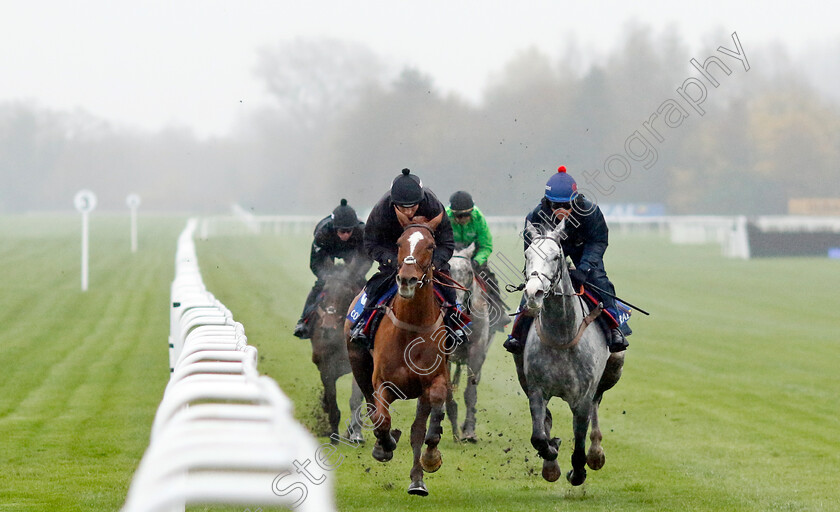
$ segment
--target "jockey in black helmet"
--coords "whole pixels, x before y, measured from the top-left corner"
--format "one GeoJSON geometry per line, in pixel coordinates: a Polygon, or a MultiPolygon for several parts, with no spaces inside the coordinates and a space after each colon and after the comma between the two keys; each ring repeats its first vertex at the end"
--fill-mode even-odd
{"type": "MultiPolygon", "coordinates": [[[[445,208],[432,191],[423,187],[422,181],[408,169],[404,169],[393,181],[390,190],[374,206],[367,220],[364,236],[364,246],[369,256],[379,263],[378,272],[371,277],[365,287],[367,305],[374,305],[394,284],[398,266],[397,257],[398,250],[397,241],[404,232],[396,214],[397,209],[410,219],[416,216],[421,216],[429,220],[443,213],[442,219],[434,233],[435,247],[432,260],[436,270],[448,274],[449,270],[448,262],[453,253],[454,247],[452,227],[445,213],[445,208]]],[[[449,287],[440,287],[436,288],[450,308],[445,316],[445,322],[458,339],[453,341],[460,343],[466,337],[461,325],[457,321],[453,309],[456,303],[456,295],[454,289],[449,287]]],[[[350,336],[354,341],[367,343],[363,329],[365,322],[358,321],[350,336]]]]}
{"type": "Polygon", "coordinates": [[[341,199],[340,204],[331,214],[320,221],[315,228],[310,254],[310,268],[317,279],[306,299],[302,314],[294,329],[294,335],[305,340],[311,336],[310,328],[311,326],[310,315],[314,311],[316,299],[326,284],[324,278],[327,273],[334,265],[334,259],[341,258],[352,270],[352,277],[359,282],[359,287],[364,285],[366,275],[372,263],[364,250],[363,241],[365,224],[358,220],[355,210],[348,203],[346,199],[341,199]]]}
{"type": "MultiPolygon", "coordinates": [[[[545,187],[545,194],[539,205],[526,216],[526,227],[529,222],[548,231],[554,228],[563,218],[567,218],[565,232],[567,236],[560,241],[564,254],[570,258],[576,267],[568,272],[575,287],[579,288],[589,283],[613,295],[615,290],[605,271],[603,257],[608,245],[608,228],[600,208],[577,191],[576,181],[566,172],[565,166],[561,166],[556,174],[550,177],[545,187]]],[[[520,313],[504,346],[509,352],[516,353],[522,352],[533,318],[520,313]]],[[[624,332],[609,322],[604,313],[597,318],[608,335],[609,351],[614,352],[624,351],[628,345],[625,335],[632,333],[626,323],[622,325],[624,332]]],[[[615,298],[592,291],[609,311],[616,311],[615,298]]],[[[532,239],[526,229],[524,236],[524,246],[527,251],[532,239]]],[[[519,309],[524,306],[524,296],[519,309]]]]}

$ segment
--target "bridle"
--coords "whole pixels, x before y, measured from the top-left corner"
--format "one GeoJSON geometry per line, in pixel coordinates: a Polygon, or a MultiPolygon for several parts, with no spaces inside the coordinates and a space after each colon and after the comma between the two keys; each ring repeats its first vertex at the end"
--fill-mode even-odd
{"type": "MultiPolygon", "coordinates": [[[[398,270],[402,268],[403,265],[417,265],[422,272],[423,278],[419,280],[417,287],[421,288],[432,281],[432,277],[430,270],[433,266],[433,259],[424,267],[420,266],[414,256],[410,255],[404,258],[402,262],[399,263],[398,270]]],[[[431,235],[434,240],[434,231],[429,226],[422,224],[409,224],[404,227],[404,232],[410,228],[417,227],[426,229],[431,235]]]]}
{"type": "MultiPolygon", "coordinates": [[[[558,285],[562,278],[563,274],[560,268],[553,277],[541,272],[535,270],[528,274],[527,276],[523,267],[523,277],[525,282],[515,287],[511,285],[507,285],[506,289],[510,292],[523,290],[528,280],[534,277],[540,278],[541,282],[546,281],[550,284],[545,290],[556,296],[580,296],[580,293],[565,293],[561,291],[557,291],[558,285]]],[[[541,239],[547,239],[557,243],[555,239],[546,235],[541,235],[532,237],[532,242],[541,239]]]]}

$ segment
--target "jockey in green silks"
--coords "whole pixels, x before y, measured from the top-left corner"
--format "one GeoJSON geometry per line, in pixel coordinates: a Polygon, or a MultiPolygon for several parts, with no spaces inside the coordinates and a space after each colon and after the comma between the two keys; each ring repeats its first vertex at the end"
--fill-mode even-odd
{"type": "Polygon", "coordinates": [[[482,280],[488,296],[495,306],[492,310],[497,313],[490,319],[491,330],[503,331],[505,326],[510,320],[507,314],[507,309],[500,296],[498,284],[495,274],[487,267],[488,260],[493,250],[493,238],[483,214],[475,204],[470,194],[464,191],[456,191],[450,198],[450,204],[445,210],[451,221],[455,244],[465,247],[475,243],[475,250],[472,257],[472,262],[475,274],[482,280]]]}

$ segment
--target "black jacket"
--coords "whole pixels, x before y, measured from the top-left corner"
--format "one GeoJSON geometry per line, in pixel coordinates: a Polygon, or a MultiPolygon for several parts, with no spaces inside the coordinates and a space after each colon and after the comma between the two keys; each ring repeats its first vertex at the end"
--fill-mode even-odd
{"type": "MultiPolygon", "coordinates": [[[[565,255],[569,256],[574,263],[576,268],[586,271],[593,268],[603,267],[603,259],[608,243],[608,228],[600,208],[580,194],[575,202],[570,218],[565,221],[565,238],[561,240],[561,245],[565,255]]],[[[526,216],[526,226],[528,222],[541,227],[548,232],[555,227],[557,222],[545,201],[541,201],[539,205],[526,216]]],[[[526,229],[524,236],[524,246],[526,251],[531,242],[531,238],[526,229]]]]}
{"type": "Polygon", "coordinates": [[[310,254],[310,269],[319,279],[323,279],[323,273],[333,267],[335,258],[342,258],[346,265],[353,265],[355,274],[364,276],[370,267],[371,262],[364,250],[364,234],[365,224],[360,221],[353,231],[350,238],[345,242],[340,239],[333,224],[333,219],[329,216],[321,220],[316,226],[310,254]]]}
{"type": "MultiPolygon", "coordinates": [[[[403,228],[400,224],[394,209],[394,205],[390,199],[390,193],[386,193],[373,208],[367,220],[364,236],[364,245],[368,255],[382,265],[396,268],[398,264],[396,260],[398,251],[397,241],[403,232],[403,228]]],[[[448,263],[454,251],[454,239],[452,227],[449,219],[445,212],[444,206],[430,190],[426,189],[415,216],[421,216],[430,220],[443,212],[442,219],[435,232],[435,241],[436,247],[433,254],[433,262],[436,269],[446,272],[450,269],[448,263]]]]}

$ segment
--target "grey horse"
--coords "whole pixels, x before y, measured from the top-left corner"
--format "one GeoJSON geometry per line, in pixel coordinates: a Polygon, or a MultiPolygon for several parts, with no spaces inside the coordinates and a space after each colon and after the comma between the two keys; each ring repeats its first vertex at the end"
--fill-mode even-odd
{"type": "Polygon", "coordinates": [[[562,221],[553,231],[543,234],[529,223],[526,227],[533,240],[526,253],[524,298],[527,313],[537,316],[528,334],[525,348],[522,354],[514,356],[520,383],[528,398],[532,420],[531,443],[543,460],[543,477],[549,481],[556,481],[561,473],[557,460],[559,439],[550,437],[552,418],[547,406],[551,397],[559,397],[568,403],[573,415],[574,447],[571,459],[572,468],[565,477],[573,486],[581,485],[586,479],[586,464],[595,471],[603,467],[605,460],[598,417],[598,410],[603,394],[617,383],[621,375],[625,352],[610,354],[604,332],[597,325],[589,325],[593,318],[584,302],[576,295],[568,273],[568,265],[559,241],[564,235],[562,221]],[[590,451],[585,451],[586,435],[591,422],[590,451]]]}
{"type": "Polygon", "coordinates": [[[458,346],[450,357],[450,364],[454,364],[456,370],[451,372],[451,383],[446,402],[446,413],[451,422],[453,435],[456,441],[478,442],[475,432],[476,419],[477,387],[480,380],[482,368],[492,339],[489,326],[491,309],[487,297],[475,276],[471,261],[475,248],[473,243],[465,248],[455,251],[449,262],[451,276],[464,290],[456,288],[457,301],[461,304],[468,305],[472,321],[468,333],[468,342],[458,346]],[[466,386],[464,390],[465,418],[459,436],[458,415],[458,405],[453,395],[453,389],[457,388],[464,365],[467,370],[466,386]]]}

